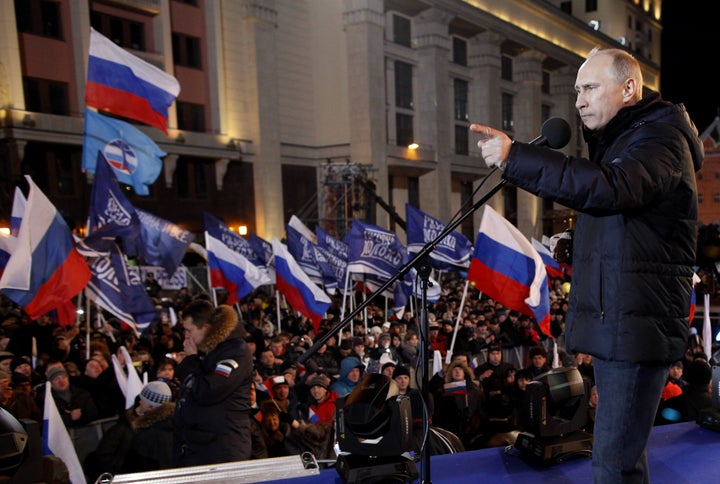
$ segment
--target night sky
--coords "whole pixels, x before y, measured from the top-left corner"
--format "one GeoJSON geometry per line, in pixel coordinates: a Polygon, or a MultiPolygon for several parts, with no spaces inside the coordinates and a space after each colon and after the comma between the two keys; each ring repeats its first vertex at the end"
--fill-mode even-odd
{"type": "Polygon", "coordinates": [[[707,2],[680,0],[662,0],[662,22],[663,26],[661,70],[661,92],[664,99],[685,105],[700,133],[704,131],[717,115],[720,108],[720,83],[716,74],[720,52],[720,2],[715,1],[707,2]]]}

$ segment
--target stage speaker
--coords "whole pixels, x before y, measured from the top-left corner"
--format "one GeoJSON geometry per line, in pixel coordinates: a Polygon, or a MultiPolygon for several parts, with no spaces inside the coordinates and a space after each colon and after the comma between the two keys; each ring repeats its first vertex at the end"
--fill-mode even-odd
{"type": "Polygon", "coordinates": [[[254,483],[259,482],[294,478],[319,474],[319,466],[313,454],[306,452],[300,455],[200,466],[116,475],[102,474],[95,484],[126,483],[193,483],[211,482],[218,484],[254,483]]]}

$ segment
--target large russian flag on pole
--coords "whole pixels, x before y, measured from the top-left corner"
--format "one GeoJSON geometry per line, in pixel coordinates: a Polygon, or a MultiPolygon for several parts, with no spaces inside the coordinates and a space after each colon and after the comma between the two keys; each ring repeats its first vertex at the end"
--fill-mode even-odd
{"type": "Polygon", "coordinates": [[[302,270],[283,243],[276,238],[272,241],[275,264],[276,278],[276,285],[278,290],[293,308],[310,319],[316,332],[319,330],[319,325],[331,303],[330,297],[314,283],[310,279],[302,270]]]}
{"type": "Polygon", "coordinates": [[[86,105],[121,116],[139,121],[158,128],[167,134],[168,109],[180,93],[180,85],[175,77],[132,54],[91,28],[87,79],[85,101],[86,105]]]}
{"type": "Polygon", "coordinates": [[[485,206],[468,274],[468,279],[471,285],[509,308],[535,318],[541,330],[548,336],[552,336],[550,330],[550,304],[546,269],[543,260],[524,235],[491,207],[485,206]]]}
{"type": "Polygon", "coordinates": [[[90,270],[85,260],[75,247],[71,232],[61,215],[27,174],[26,177],[29,187],[29,193],[15,247],[0,281],[0,290],[13,301],[21,306],[31,319],[35,319],[56,308],[62,308],[86,286],[91,276],[90,270]]]}
{"type": "Polygon", "coordinates": [[[205,231],[206,245],[211,283],[212,287],[224,287],[228,292],[227,304],[232,305],[246,296],[259,286],[272,283],[266,272],[239,253],[231,249],[222,242],[205,231]]]}

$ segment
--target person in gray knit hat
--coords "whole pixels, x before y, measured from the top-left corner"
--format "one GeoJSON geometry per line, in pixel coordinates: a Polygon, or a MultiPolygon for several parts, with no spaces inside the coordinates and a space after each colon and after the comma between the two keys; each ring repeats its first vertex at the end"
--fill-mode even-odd
{"type": "Polygon", "coordinates": [[[105,432],[95,451],[88,455],[83,465],[86,475],[94,480],[104,473],[129,473],[172,468],[173,422],[175,407],[169,386],[164,382],[155,380],[146,384],[136,398],[133,406],[122,414],[117,423],[105,432]]]}

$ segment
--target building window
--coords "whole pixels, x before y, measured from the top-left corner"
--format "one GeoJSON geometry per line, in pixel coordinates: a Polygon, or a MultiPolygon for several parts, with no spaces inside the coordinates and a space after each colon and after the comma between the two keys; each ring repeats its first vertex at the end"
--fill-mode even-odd
{"type": "Polygon", "coordinates": [[[702,204],[703,202],[703,198],[704,198],[702,193],[698,193],[698,203],[702,204]]]}
{"type": "Polygon", "coordinates": [[[510,56],[503,55],[501,58],[501,77],[503,80],[512,81],[513,79],[513,60],[510,56]]]}
{"type": "Polygon", "coordinates": [[[713,198],[715,203],[720,203],[720,193],[715,193],[713,198]]]}
{"type": "Polygon", "coordinates": [[[200,38],[177,33],[173,33],[172,38],[173,58],[176,65],[200,69],[202,68],[202,64],[200,48],[200,38]]]}
{"type": "Polygon", "coordinates": [[[465,123],[469,120],[468,109],[468,82],[460,79],[453,79],[454,91],[454,116],[456,121],[462,121],[464,124],[456,124],[455,129],[454,142],[456,154],[465,155],[469,154],[468,144],[469,138],[468,126],[465,123]]]}
{"type": "Polygon", "coordinates": [[[413,116],[408,114],[396,113],[396,142],[398,146],[407,146],[413,142],[414,142],[413,116]]]}
{"type": "Polygon", "coordinates": [[[81,159],[81,151],[80,147],[39,142],[28,142],[25,148],[24,158],[21,164],[21,172],[31,176],[33,180],[43,191],[47,196],[65,196],[69,198],[82,197],[82,191],[79,178],[81,159]]]}
{"type": "Polygon", "coordinates": [[[560,7],[563,12],[569,15],[572,15],[572,1],[563,1],[560,3],[560,7]]]}
{"type": "Polygon", "coordinates": [[[464,125],[455,125],[455,134],[454,138],[455,142],[455,153],[459,155],[469,155],[469,128],[464,125]]]}
{"type": "Polygon", "coordinates": [[[395,73],[395,103],[396,107],[411,109],[413,108],[412,70],[412,66],[407,63],[399,61],[395,61],[394,67],[395,73]]]}
{"type": "Polygon", "coordinates": [[[55,1],[39,0],[15,0],[16,25],[19,32],[31,34],[57,39],[62,39],[62,30],[60,10],[60,3],[55,1]]]}
{"type": "Polygon", "coordinates": [[[61,195],[72,195],[76,194],[75,177],[77,167],[75,165],[71,153],[66,150],[60,150],[55,152],[55,167],[58,193],[61,195]]]}
{"type": "Polygon", "coordinates": [[[197,6],[197,0],[173,0],[175,1],[189,5],[193,6],[197,6]]]}
{"type": "Polygon", "coordinates": [[[593,12],[597,11],[597,0],[586,0],[585,3],[585,11],[588,12],[593,12]]]}
{"type": "Polygon", "coordinates": [[[177,112],[178,129],[199,132],[205,132],[205,124],[204,105],[178,101],[176,102],[177,112]]]}
{"type": "Polygon", "coordinates": [[[549,105],[543,104],[541,106],[541,118],[542,122],[544,122],[548,120],[551,116],[551,108],[549,105]]]}
{"type": "Polygon", "coordinates": [[[420,206],[420,190],[419,177],[415,177],[409,176],[407,179],[408,203],[416,207],[420,206]]]}
{"type": "Polygon", "coordinates": [[[68,90],[68,84],[62,82],[26,77],[23,80],[24,84],[25,104],[27,110],[36,112],[61,115],[69,115],[68,90]]]}
{"type": "MultiPolygon", "coordinates": [[[[460,194],[461,206],[466,207],[473,205],[473,198],[474,192],[473,183],[470,181],[463,181],[460,185],[460,194]]],[[[461,224],[461,233],[466,236],[470,240],[474,240],[476,233],[474,229],[473,217],[467,217],[461,224]]]]}
{"type": "Polygon", "coordinates": [[[513,109],[514,98],[511,94],[503,93],[502,92],[501,101],[502,129],[506,131],[512,131],[514,126],[513,109]]]}
{"type": "Polygon", "coordinates": [[[467,121],[469,120],[468,111],[468,82],[460,79],[454,79],[454,114],[456,120],[467,121]]]}
{"type": "Polygon", "coordinates": [[[179,157],[178,159],[173,182],[176,188],[178,197],[188,199],[201,199],[206,198],[209,191],[208,182],[206,171],[208,165],[200,158],[186,157],[179,157]]]}
{"type": "Polygon", "coordinates": [[[118,45],[122,47],[139,51],[145,51],[146,49],[144,24],[127,19],[113,16],[95,11],[92,11],[90,17],[92,27],[118,45]]]}
{"type": "Polygon", "coordinates": [[[407,47],[411,47],[411,22],[409,18],[394,14],[393,17],[393,42],[407,47]]]}
{"type": "Polygon", "coordinates": [[[453,37],[453,48],[452,53],[453,63],[464,66],[467,66],[467,41],[463,39],[457,37],[453,37]]]}
{"type": "Polygon", "coordinates": [[[551,75],[549,71],[542,70],[542,74],[541,89],[542,93],[546,94],[550,94],[551,80],[551,75]]]}

